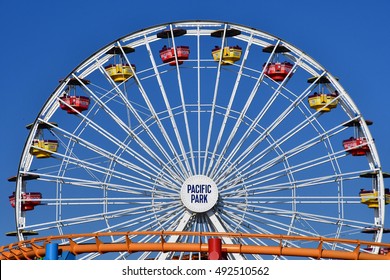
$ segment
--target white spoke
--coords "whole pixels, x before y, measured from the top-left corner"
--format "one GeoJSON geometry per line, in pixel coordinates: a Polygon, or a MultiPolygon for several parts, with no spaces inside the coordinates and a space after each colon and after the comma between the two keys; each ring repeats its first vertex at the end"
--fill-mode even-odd
{"type": "MultiPolygon", "coordinates": [[[[169,118],[171,122],[173,128],[183,156],[185,161],[186,167],[183,166],[181,161],[179,159],[179,163],[185,175],[188,175],[190,173],[190,169],[187,157],[185,151],[184,147],[173,113],[162,81],[155,62],[153,57],[151,55],[150,57],[160,89],[162,95],[167,109],[169,114],[169,118]]],[[[148,97],[144,94],[143,96],[147,103],[151,111],[156,118],[160,128],[161,129],[165,139],[166,139],[168,144],[174,155],[177,159],[181,158],[173,146],[170,138],[164,128],[164,127],[156,114],[148,97]]],[[[152,52],[148,41],[146,41],[146,46],[150,55],[152,52]]]]}
{"type": "MultiPolygon", "coordinates": [[[[191,213],[185,210],[175,230],[176,231],[183,231],[187,225],[188,222],[191,216],[191,213]]],[[[168,238],[167,242],[173,243],[177,242],[180,236],[176,235],[173,235],[168,238]]],[[[161,255],[160,253],[159,259],[162,260],[166,259],[170,253],[162,253],[161,255]]]]}

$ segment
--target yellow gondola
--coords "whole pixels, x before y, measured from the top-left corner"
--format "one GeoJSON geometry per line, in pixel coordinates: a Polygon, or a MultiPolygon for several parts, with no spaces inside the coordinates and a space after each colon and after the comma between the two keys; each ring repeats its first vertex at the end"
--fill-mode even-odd
{"type": "Polygon", "coordinates": [[[112,64],[105,67],[105,69],[108,74],[113,80],[115,82],[120,83],[118,82],[123,82],[134,76],[134,74],[133,74],[136,70],[135,64],[134,66],[132,63],[131,67],[127,64],[123,64],[119,63],[121,64],[112,64]]]}
{"type": "Polygon", "coordinates": [[[221,50],[217,45],[212,51],[213,60],[219,62],[220,60],[221,52],[222,54],[222,59],[221,64],[224,65],[231,65],[233,64],[241,58],[242,51],[241,47],[237,46],[230,46],[224,47],[222,51],[221,50]]]}
{"type": "Polygon", "coordinates": [[[328,112],[337,107],[338,103],[338,99],[336,99],[338,95],[334,93],[332,94],[316,93],[308,97],[309,106],[317,111],[324,112],[328,112]]]}
{"type": "Polygon", "coordinates": [[[112,78],[114,82],[118,83],[123,82],[133,77],[136,70],[136,68],[134,64],[129,65],[125,56],[125,54],[131,53],[135,51],[135,49],[131,47],[127,46],[114,46],[105,53],[109,55],[112,55],[114,62],[104,67],[108,75],[112,78]]]}
{"type": "Polygon", "coordinates": [[[30,149],[30,154],[37,157],[38,158],[46,158],[51,157],[52,153],[57,152],[58,146],[58,141],[56,140],[46,140],[34,139],[32,145],[30,149]]]}
{"type": "MultiPolygon", "coordinates": [[[[49,140],[45,139],[43,134],[43,130],[47,129],[51,129],[57,126],[57,124],[55,123],[39,123],[38,126],[36,134],[31,144],[32,144],[29,151],[31,155],[32,155],[38,158],[47,158],[51,157],[52,153],[53,153],[57,152],[58,146],[58,141],[56,140],[49,140]]],[[[32,129],[34,125],[35,124],[30,124],[25,127],[28,129],[32,129]]]]}
{"type": "MultiPolygon", "coordinates": [[[[365,204],[370,208],[377,208],[379,207],[378,196],[378,192],[374,190],[367,190],[361,189],[361,190],[359,193],[361,203],[365,204]]],[[[389,204],[390,202],[390,191],[387,187],[385,190],[385,205],[389,204]]]]}

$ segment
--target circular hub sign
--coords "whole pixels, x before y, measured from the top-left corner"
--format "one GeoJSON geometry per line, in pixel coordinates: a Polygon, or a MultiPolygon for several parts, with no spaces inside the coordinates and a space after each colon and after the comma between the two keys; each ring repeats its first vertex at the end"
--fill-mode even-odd
{"type": "Polygon", "coordinates": [[[192,176],[185,180],[181,188],[181,199],[186,208],[194,212],[199,213],[207,212],[209,210],[215,205],[218,199],[218,190],[216,185],[214,181],[208,177],[203,175],[196,175],[192,176]]]}

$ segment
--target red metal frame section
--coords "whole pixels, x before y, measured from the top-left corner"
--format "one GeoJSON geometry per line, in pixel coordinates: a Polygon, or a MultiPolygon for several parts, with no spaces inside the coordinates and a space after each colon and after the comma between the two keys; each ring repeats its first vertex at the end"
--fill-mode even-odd
{"type": "Polygon", "coordinates": [[[110,252],[130,252],[149,251],[164,252],[168,251],[177,252],[209,252],[209,244],[205,243],[173,243],[165,242],[165,238],[172,235],[189,236],[196,236],[210,238],[215,238],[228,237],[238,239],[250,238],[279,240],[279,246],[267,246],[236,244],[222,244],[221,252],[226,253],[251,254],[306,257],[318,259],[367,260],[390,260],[390,254],[372,254],[361,250],[361,246],[369,246],[385,248],[389,248],[390,244],[366,241],[319,237],[292,236],[284,235],[259,234],[233,233],[201,232],[144,231],[142,232],[121,232],[75,234],[55,236],[42,237],[10,244],[5,246],[0,246],[0,260],[20,260],[41,258],[45,256],[45,244],[53,242],[63,243],[63,240],[68,240],[68,244],[58,246],[59,250],[68,251],[76,255],[80,254],[96,252],[102,254],[110,252]],[[303,248],[287,247],[283,246],[284,242],[289,240],[296,241],[318,242],[317,248],[303,248]],[[132,236],[149,235],[160,236],[160,242],[156,243],[141,243],[131,241],[132,236]],[[334,250],[323,249],[323,243],[334,243],[354,246],[354,251],[334,250]],[[105,243],[98,239],[107,236],[123,236],[125,241],[121,243],[105,243]],[[78,238],[91,238],[95,240],[90,243],[78,243],[73,240],[78,238]]]}

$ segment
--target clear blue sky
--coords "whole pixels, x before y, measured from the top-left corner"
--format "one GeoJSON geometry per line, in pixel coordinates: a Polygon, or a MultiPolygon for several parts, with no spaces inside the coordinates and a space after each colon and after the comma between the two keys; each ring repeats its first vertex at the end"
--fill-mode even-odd
{"type": "MultiPolygon", "coordinates": [[[[121,1],[117,3],[113,1],[87,0],[50,1],[46,0],[26,1],[10,1],[0,0],[0,28],[1,88],[2,108],[1,112],[2,152],[0,166],[0,245],[7,244],[15,240],[4,236],[5,232],[14,230],[14,214],[7,197],[13,192],[14,184],[8,182],[7,178],[16,174],[21,153],[28,133],[24,126],[33,121],[44,103],[63,77],[91,54],[110,42],[129,33],[151,26],[172,21],[192,19],[209,19],[237,23],[260,29],[284,39],[304,51],[320,63],[334,75],[340,78],[340,82],[350,95],[366,118],[375,121],[370,131],[375,139],[384,171],[390,172],[390,152],[389,141],[390,135],[389,90],[387,86],[390,62],[389,45],[390,24],[388,20],[390,4],[387,0],[367,1],[342,1],[338,0],[318,1],[293,1],[289,0],[267,1],[256,0],[242,1],[204,1],[121,1]]],[[[390,229],[390,211],[385,219],[390,229]]],[[[386,235],[384,240],[390,243],[390,236],[386,235]]],[[[385,185],[390,186],[390,178],[385,185]]]]}

